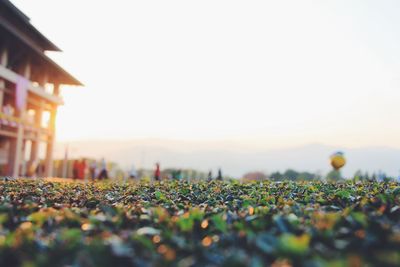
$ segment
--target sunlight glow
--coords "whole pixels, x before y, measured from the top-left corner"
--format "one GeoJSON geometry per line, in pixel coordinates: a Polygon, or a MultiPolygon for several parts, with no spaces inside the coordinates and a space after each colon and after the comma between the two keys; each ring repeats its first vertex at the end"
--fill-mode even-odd
{"type": "Polygon", "coordinates": [[[85,83],[86,88],[63,88],[65,106],[60,108],[57,123],[57,137],[59,141],[87,139],[127,139],[145,137],[187,139],[229,139],[266,146],[284,146],[319,142],[334,145],[356,146],[377,145],[400,147],[400,104],[399,76],[400,70],[399,36],[392,33],[400,27],[400,20],[396,14],[400,4],[392,1],[379,2],[369,1],[288,1],[114,1],[111,7],[108,1],[37,1],[15,0],[16,4],[32,18],[32,22],[66,52],[48,54],[85,83]]]}

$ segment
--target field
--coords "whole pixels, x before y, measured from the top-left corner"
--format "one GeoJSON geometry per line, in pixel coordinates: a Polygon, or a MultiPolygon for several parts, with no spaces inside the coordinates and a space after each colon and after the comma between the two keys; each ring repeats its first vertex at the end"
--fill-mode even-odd
{"type": "Polygon", "coordinates": [[[253,266],[400,266],[400,186],[395,183],[368,182],[364,183],[283,182],[279,183],[265,182],[261,183],[217,182],[164,182],[152,184],[148,183],[81,183],[35,180],[0,181],[0,266],[114,266],[253,266]]]}

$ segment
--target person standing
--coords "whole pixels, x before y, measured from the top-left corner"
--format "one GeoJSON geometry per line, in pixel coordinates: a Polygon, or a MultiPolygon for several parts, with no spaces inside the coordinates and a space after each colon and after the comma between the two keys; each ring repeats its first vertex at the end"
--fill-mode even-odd
{"type": "Polygon", "coordinates": [[[86,164],[86,160],[83,158],[79,164],[78,173],[78,177],[80,180],[84,180],[85,178],[86,168],[87,168],[86,164]]]}
{"type": "Polygon", "coordinates": [[[78,179],[79,173],[78,175],[79,171],[79,165],[80,165],[78,160],[74,160],[73,163],[73,179],[78,179]]]}
{"type": "Polygon", "coordinates": [[[97,163],[96,161],[92,161],[90,164],[89,170],[90,174],[90,178],[91,180],[95,180],[96,176],[97,163]]]}
{"type": "Polygon", "coordinates": [[[129,177],[132,179],[138,178],[137,177],[137,172],[134,164],[132,164],[132,167],[130,171],[129,177]]]}
{"type": "Polygon", "coordinates": [[[213,177],[212,176],[212,170],[209,170],[208,175],[207,181],[208,179],[208,181],[212,181],[213,177]]]}
{"type": "Polygon", "coordinates": [[[172,180],[177,180],[178,172],[178,170],[172,170],[171,172],[171,176],[172,180]]]}
{"type": "Polygon", "coordinates": [[[218,174],[217,179],[218,180],[222,181],[223,179],[222,175],[222,171],[220,167],[218,170],[218,174]]]}
{"type": "Polygon", "coordinates": [[[100,180],[104,179],[108,179],[108,175],[107,166],[106,162],[104,158],[102,158],[101,164],[101,168],[98,178],[100,180]]]}
{"type": "Polygon", "coordinates": [[[154,177],[155,181],[159,181],[160,179],[161,173],[160,168],[160,164],[158,163],[156,163],[156,168],[154,173],[154,177]]]}
{"type": "Polygon", "coordinates": [[[176,175],[177,179],[178,181],[179,179],[179,181],[183,179],[182,172],[181,168],[180,170],[179,168],[177,171],[177,177],[176,175]]]}

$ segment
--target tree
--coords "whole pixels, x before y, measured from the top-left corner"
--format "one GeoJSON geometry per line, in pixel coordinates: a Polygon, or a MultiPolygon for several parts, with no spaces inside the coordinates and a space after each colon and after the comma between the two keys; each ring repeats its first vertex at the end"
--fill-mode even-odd
{"type": "Polygon", "coordinates": [[[300,174],[296,171],[292,169],[289,169],[285,171],[283,175],[284,178],[287,179],[292,180],[296,180],[299,175],[300,174]]]}
{"type": "Polygon", "coordinates": [[[298,175],[296,180],[307,181],[315,180],[318,179],[316,174],[315,174],[308,172],[300,172],[302,173],[298,173],[300,174],[298,175]]]}
{"type": "Polygon", "coordinates": [[[326,177],[326,180],[331,181],[339,181],[343,179],[341,175],[340,171],[336,170],[333,170],[329,172],[326,177]]]}
{"type": "Polygon", "coordinates": [[[283,175],[278,171],[276,172],[271,173],[270,178],[271,180],[275,181],[279,181],[283,179],[283,175]]]}

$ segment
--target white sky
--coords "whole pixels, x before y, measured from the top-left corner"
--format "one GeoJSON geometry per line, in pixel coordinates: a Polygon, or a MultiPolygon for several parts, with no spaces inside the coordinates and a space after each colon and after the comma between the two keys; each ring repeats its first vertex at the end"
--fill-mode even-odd
{"type": "Polygon", "coordinates": [[[400,147],[400,1],[348,1],[236,1],[230,0],[168,1],[34,0],[12,0],[15,4],[31,18],[32,23],[65,52],[50,55],[85,84],[86,88],[70,88],[63,90],[66,105],[60,109],[58,120],[58,140],[63,141],[82,139],[127,139],[143,137],[184,139],[231,139],[254,145],[282,147],[316,142],[332,145],[353,147],[362,146],[381,146],[400,147]]]}

